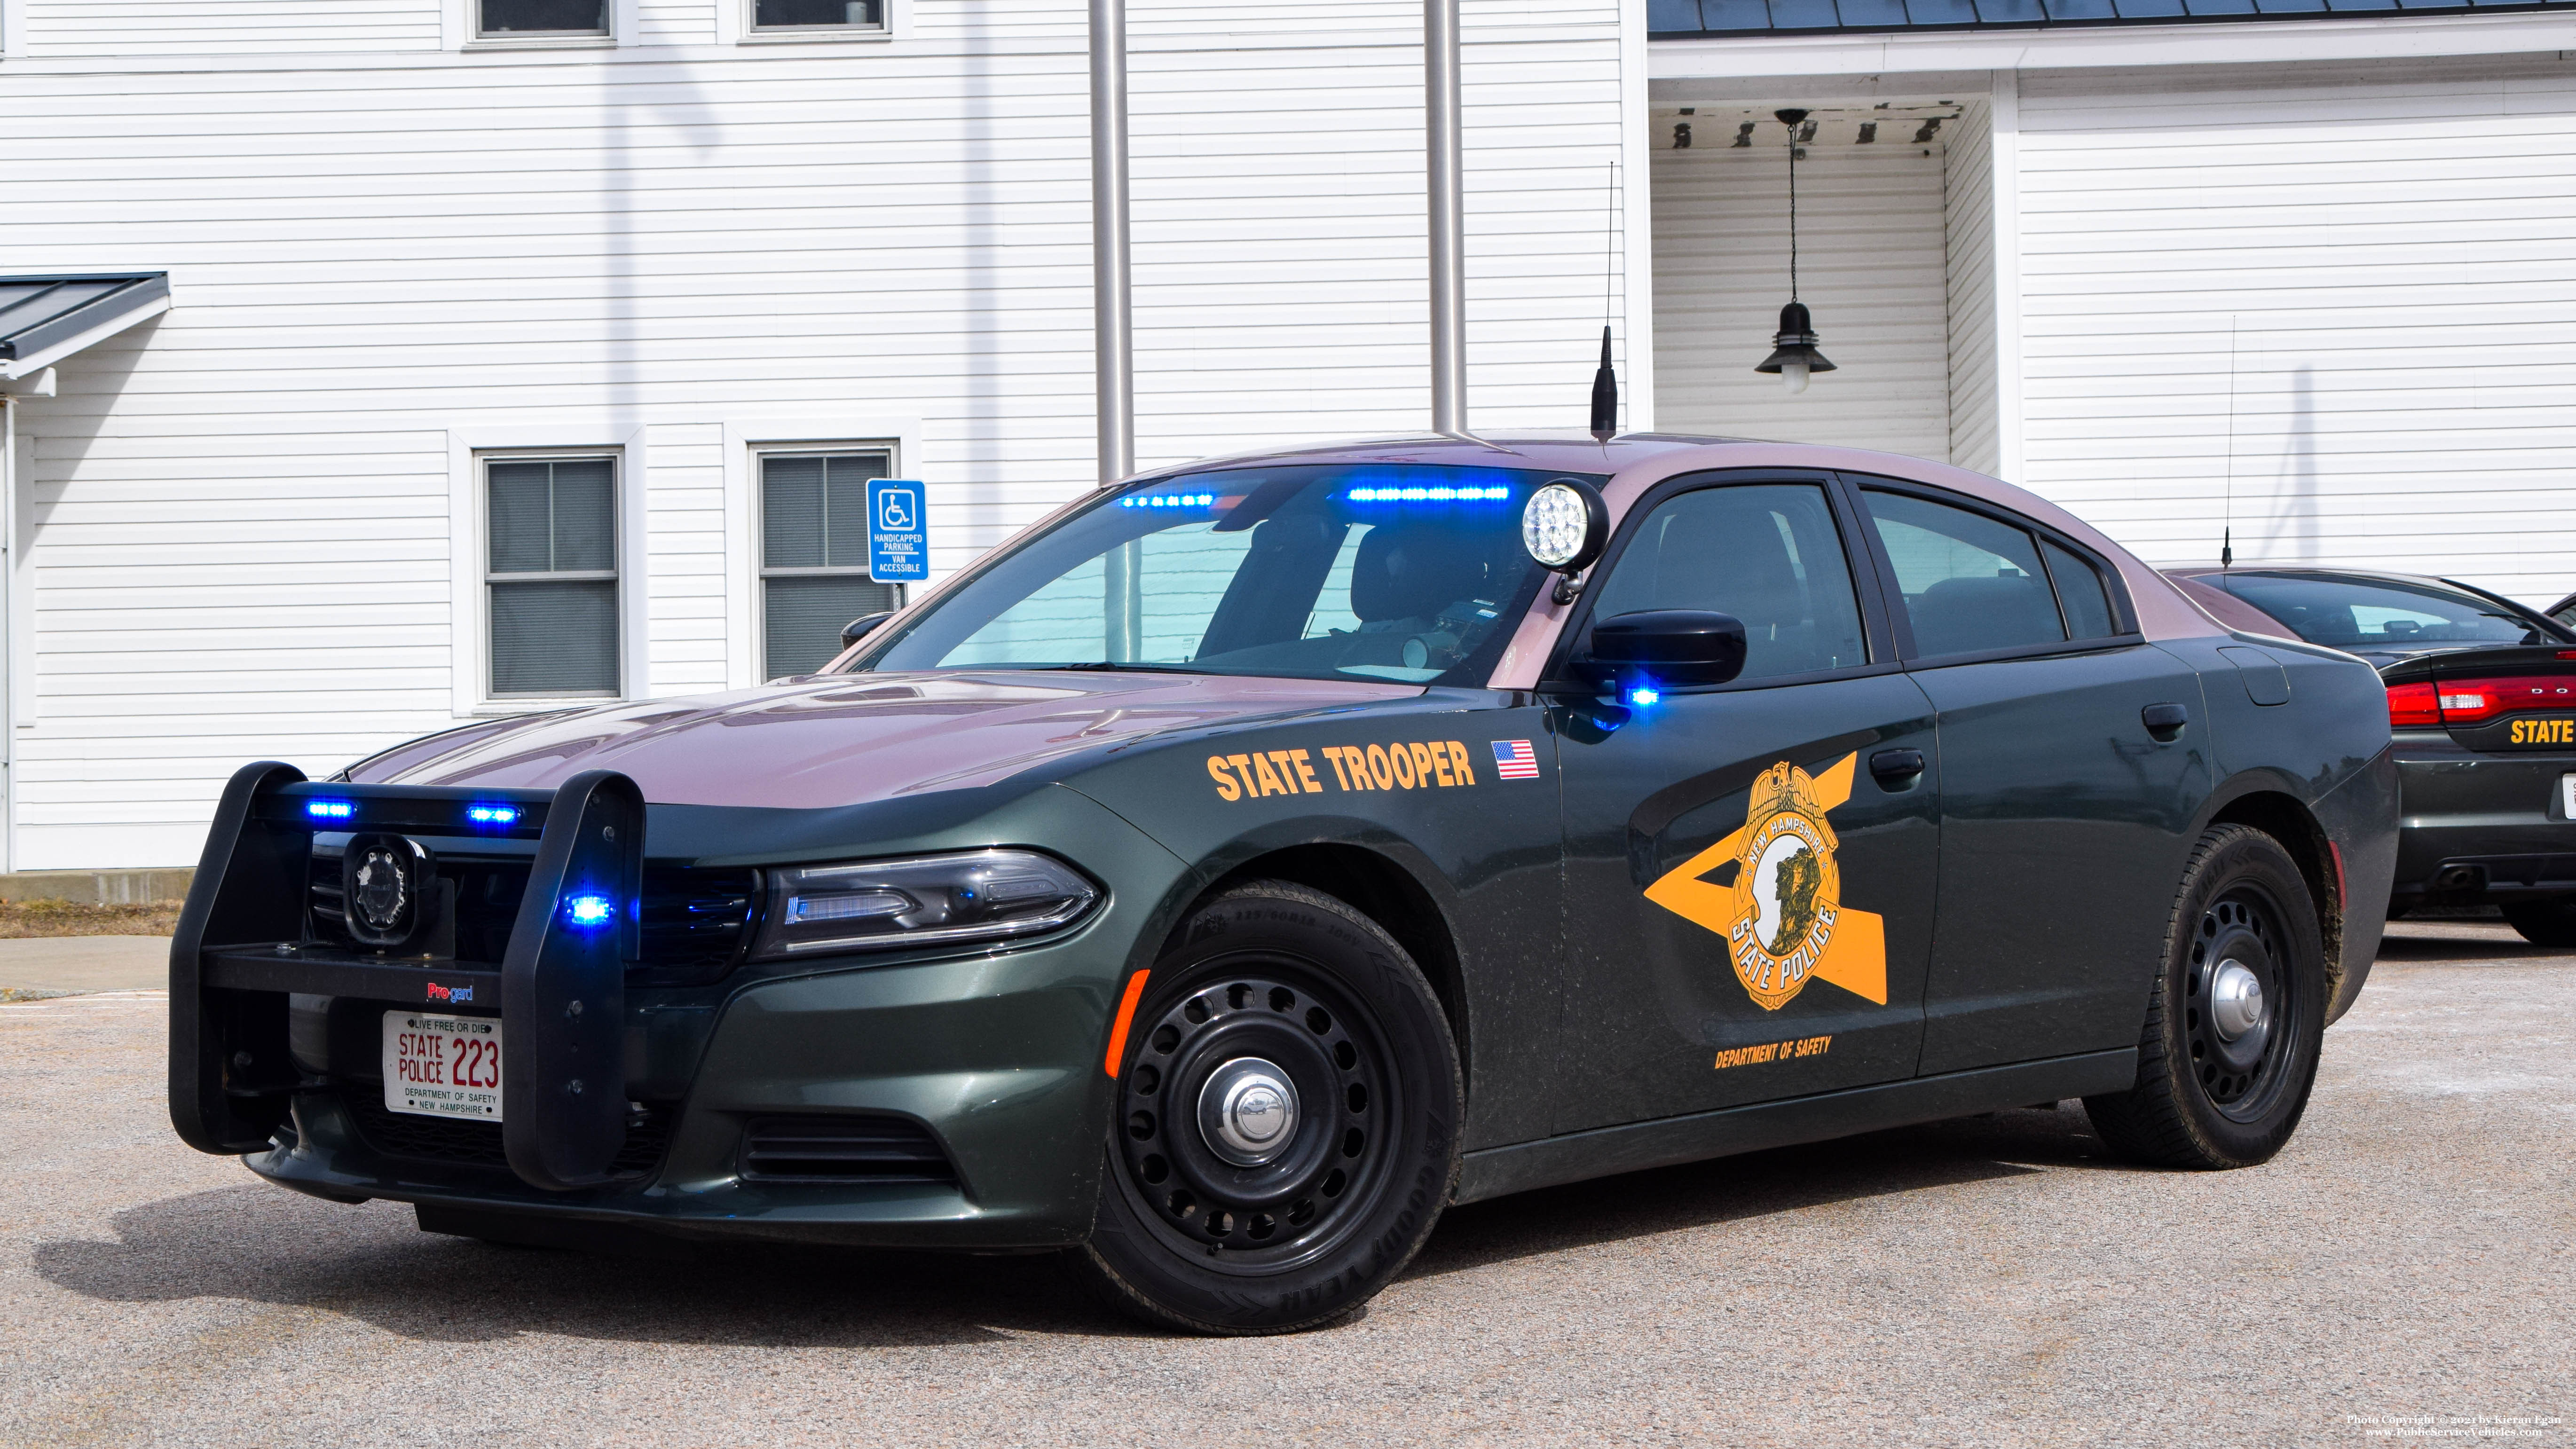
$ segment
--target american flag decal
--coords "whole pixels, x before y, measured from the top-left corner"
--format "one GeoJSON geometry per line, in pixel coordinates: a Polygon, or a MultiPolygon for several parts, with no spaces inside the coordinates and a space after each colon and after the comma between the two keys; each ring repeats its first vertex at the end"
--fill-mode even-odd
{"type": "Polygon", "coordinates": [[[1526,739],[1491,742],[1497,765],[1498,776],[1503,779],[1538,779],[1539,773],[1532,742],[1526,739]]]}

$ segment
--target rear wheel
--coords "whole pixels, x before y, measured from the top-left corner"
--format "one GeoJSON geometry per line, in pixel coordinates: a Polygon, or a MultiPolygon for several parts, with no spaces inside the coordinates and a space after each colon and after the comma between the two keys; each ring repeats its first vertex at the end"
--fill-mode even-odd
{"type": "Polygon", "coordinates": [[[2125,1158],[2158,1165],[2210,1169],[2252,1166],[2273,1156],[2294,1132],[2312,1089],[2319,1057],[2327,992],[2323,945],[2312,896],[2294,862],[2271,836],[2231,824],[2205,831],[2190,857],[2169,927],[2166,957],[2151,989],[2136,1083],[2130,1090],[2085,1098],[2087,1112],[2106,1144],[2125,1158]]]}
{"type": "Polygon", "coordinates": [[[2576,947],[2576,902],[2564,897],[2540,902],[2507,904],[2501,908],[2506,921],[2529,942],[2537,945],[2562,948],[2576,947]]]}
{"type": "Polygon", "coordinates": [[[1155,965],[1129,1034],[1099,1216],[1091,1240],[1066,1259],[1077,1278],[1110,1304],[1160,1326],[1217,1334],[1279,1333],[1322,1324],[1361,1306],[1401,1270],[1428,1235],[1455,1183],[1464,1093],[1454,1045],[1442,1009],[1410,957],[1380,926],[1338,900],[1287,882],[1259,882],[1229,892],[1193,914],[1177,946],[1155,965]]]}

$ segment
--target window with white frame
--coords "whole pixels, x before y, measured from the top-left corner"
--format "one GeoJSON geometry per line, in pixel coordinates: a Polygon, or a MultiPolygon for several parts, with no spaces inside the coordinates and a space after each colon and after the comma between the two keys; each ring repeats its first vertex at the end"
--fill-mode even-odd
{"type": "Polygon", "coordinates": [[[882,451],[768,451],[758,456],[762,527],[761,577],[765,678],[810,673],[840,652],[842,628],[860,616],[901,607],[901,586],[871,582],[868,571],[867,481],[890,476],[891,455],[882,451]]]}
{"type": "Polygon", "coordinates": [[[476,34],[479,38],[506,39],[554,36],[605,36],[610,33],[609,0],[472,0],[477,14],[476,34]]]}
{"type": "Polygon", "coordinates": [[[762,36],[810,32],[819,36],[884,30],[886,0],[748,0],[752,34],[762,36]]]}
{"type": "Polygon", "coordinates": [[[616,482],[617,460],[613,454],[559,457],[495,457],[484,459],[489,695],[494,698],[616,697],[620,692],[616,482]]]}

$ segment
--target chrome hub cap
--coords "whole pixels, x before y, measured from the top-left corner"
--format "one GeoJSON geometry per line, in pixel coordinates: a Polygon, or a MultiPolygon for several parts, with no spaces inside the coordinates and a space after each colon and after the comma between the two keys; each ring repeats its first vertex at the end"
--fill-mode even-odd
{"type": "Polygon", "coordinates": [[[2231,959],[2221,962],[2215,973],[2210,992],[2212,1021],[2221,1039],[2232,1043],[2263,1025],[2265,1006],[2261,983],[2255,973],[2240,962],[2231,959]]]}
{"type": "Polygon", "coordinates": [[[1227,1061],[1208,1077],[1199,1095],[1198,1116],[1203,1139],[1214,1154],[1239,1166],[1256,1166],[1270,1161],[1292,1140],[1299,1115],[1297,1092],[1285,1071],[1265,1059],[1249,1057],[1227,1061]]]}

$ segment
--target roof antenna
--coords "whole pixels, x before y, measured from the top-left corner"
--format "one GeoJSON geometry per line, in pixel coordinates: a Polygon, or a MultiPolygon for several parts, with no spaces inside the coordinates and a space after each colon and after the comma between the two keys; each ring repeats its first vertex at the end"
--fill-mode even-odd
{"type": "Polygon", "coordinates": [[[2232,567],[2232,498],[2236,417],[2237,348],[2238,317],[2231,314],[2226,481],[2223,508],[2222,569],[2232,567]]]}
{"type": "Polygon", "coordinates": [[[1605,315],[1599,364],[1593,383],[1590,424],[1591,435],[1605,447],[1617,432],[1618,390],[1612,355],[1612,328],[1609,319],[1613,311],[1616,226],[1618,215],[1618,169],[1615,158],[1611,163],[1608,215],[1605,219],[1605,315]]]}

